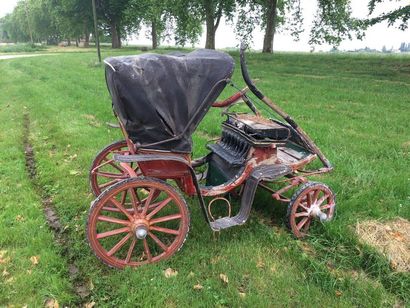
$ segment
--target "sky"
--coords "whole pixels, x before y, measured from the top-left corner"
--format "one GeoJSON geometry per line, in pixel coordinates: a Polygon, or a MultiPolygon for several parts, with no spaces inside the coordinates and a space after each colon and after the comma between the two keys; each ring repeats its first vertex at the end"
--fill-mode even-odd
{"type": "MultiPolygon", "coordinates": [[[[340,50],[352,50],[367,47],[381,50],[384,45],[388,49],[392,48],[397,49],[402,42],[410,43],[410,29],[403,31],[397,29],[393,27],[388,27],[385,21],[367,30],[364,40],[344,40],[339,47],[340,50]]],[[[310,26],[312,22],[316,8],[315,1],[309,1],[301,1],[303,14],[305,31],[300,37],[300,41],[295,42],[288,33],[276,33],[274,41],[274,50],[279,51],[308,51],[312,48],[308,44],[310,26]]],[[[238,45],[239,40],[234,34],[233,27],[222,22],[216,34],[216,48],[234,47],[238,45]]],[[[367,0],[351,0],[352,13],[354,17],[363,18],[367,16],[367,0]]],[[[379,5],[374,15],[389,11],[400,6],[410,5],[410,0],[403,0],[399,1],[387,1],[379,5]]],[[[18,0],[0,0],[0,17],[12,12],[18,0]]],[[[143,44],[150,45],[150,40],[145,37],[144,30],[142,30],[140,35],[128,39],[129,44],[143,44]]],[[[253,49],[262,49],[263,33],[260,29],[254,32],[253,49]]],[[[205,29],[201,38],[196,47],[203,47],[205,44],[205,29]]],[[[324,50],[328,50],[332,47],[328,45],[315,46],[315,51],[324,50]]],[[[171,42],[165,44],[173,44],[171,42]]]]}

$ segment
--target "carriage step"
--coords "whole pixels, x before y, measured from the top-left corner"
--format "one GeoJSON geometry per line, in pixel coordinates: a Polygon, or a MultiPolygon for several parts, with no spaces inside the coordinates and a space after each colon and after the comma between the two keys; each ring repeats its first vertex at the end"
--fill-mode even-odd
{"type": "Polygon", "coordinates": [[[245,184],[244,190],[242,196],[240,209],[237,215],[233,217],[224,217],[216,220],[212,222],[210,222],[210,226],[213,231],[218,231],[235,226],[244,224],[249,217],[251,208],[256,190],[260,181],[263,180],[268,181],[272,181],[284,175],[288,174],[292,172],[291,168],[285,165],[276,164],[274,165],[266,165],[255,168],[249,177],[245,184]]]}
{"type": "Polygon", "coordinates": [[[241,219],[243,220],[238,219],[235,215],[235,217],[225,217],[218,219],[213,222],[210,222],[210,223],[212,230],[217,231],[235,226],[244,224],[246,221],[246,219],[241,219]]]}

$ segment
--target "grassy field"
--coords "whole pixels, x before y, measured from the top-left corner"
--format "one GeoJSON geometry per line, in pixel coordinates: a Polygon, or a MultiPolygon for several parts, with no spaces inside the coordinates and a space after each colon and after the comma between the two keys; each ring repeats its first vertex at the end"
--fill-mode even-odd
{"type": "MultiPolygon", "coordinates": [[[[118,270],[109,269],[95,258],[85,241],[85,221],[89,205],[93,198],[88,185],[88,169],[96,153],[106,145],[121,138],[119,131],[106,126],[104,122],[113,122],[110,99],[105,84],[103,68],[95,64],[95,55],[91,53],[68,53],[59,55],[0,61],[0,305],[37,306],[56,301],[61,305],[73,306],[95,302],[97,306],[163,306],[167,307],[202,306],[257,306],[376,306],[410,305],[410,274],[393,272],[388,260],[370,247],[360,243],[354,232],[356,222],[371,219],[410,218],[410,57],[369,55],[296,54],[280,53],[273,55],[249,54],[248,63],[252,77],[260,78],[259,87],[295,118],[314,139],[335,166],[334,173],[315,178],[330,185],[337,192],[338,212],[333,223],[313,228],[311,237],[303,241],[295,240],[285,227],[286,205],[273,202],[267,193],[260,190],[254,203],[254,210],[248,223],[214,235],[203,219],[196,199],[189,199],[191,214],[191,229],[184,247],[168,261],[136,269],[118,270]],[[63,245],[57,245],[43,215],[42,202],[45,194],[57,208],[67,242],[63,245]],[[24,114],[30,118],[29,140],[33,144],[37,165],[37,176],[34,182],[30,180],[25,169],[23,138],[25,133],[24,114]],[[90,294],[81,299],[76,291],[80,282],[88,288],[90,294]],[[167,279],[163,271],[170,267],[179,273],[167,279]],[[220,273],[228,276],[228,284],[220,279],[220,273]],[[79,272],[73,274],[70,264],[75,264],[79,272]],[[193,289],[199,283],[203,289],[193,289]]],[[[203,121],[194,137],[194,157],[203,154],[206,140],[219,135],[220,110],[212,110],[203,121]]],[[[135,53],[129,49],[118,52],[104,51],[103,56],[135,53]]],[[[243,85],[238,69],[233,77],[236,84],[243,85]]],[[[224,97],[233,92],[228,88],[224,97]]]]}

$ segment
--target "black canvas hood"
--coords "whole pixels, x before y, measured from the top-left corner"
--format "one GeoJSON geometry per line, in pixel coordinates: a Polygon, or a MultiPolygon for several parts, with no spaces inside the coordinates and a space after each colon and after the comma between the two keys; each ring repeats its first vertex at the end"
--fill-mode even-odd
{"type": "Polygon", "coordinates": [[[107,85],[111,94],[114,110],[119,117],[132,141],[144,148],[189,153],[192,149],[192,134],[213,103],[221,93],[233,72],[234,66],[234,60],[226,53],[204,49],[185,54],[179,53],[165,55],[155,54],[146,54],[131,56],[112,57],[105,60],[107,85]]]}

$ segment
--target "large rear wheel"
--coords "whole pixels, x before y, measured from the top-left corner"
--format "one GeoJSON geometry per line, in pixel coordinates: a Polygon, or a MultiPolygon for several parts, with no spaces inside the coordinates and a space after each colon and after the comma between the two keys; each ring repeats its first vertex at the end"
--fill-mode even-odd
{"type": "Polygon", "coordinates": [[[98,258],[111,267],[121,268],[128,266],[135,267],[145,264],[154,263],[170,257],[182,247],[188,233],[190,220],[187,205],[184,199],[172,186],[161,180],[150,178],[130,178],[107,188],[92,204],[87,223],[87,238],[90,246],[98,258]]]}

